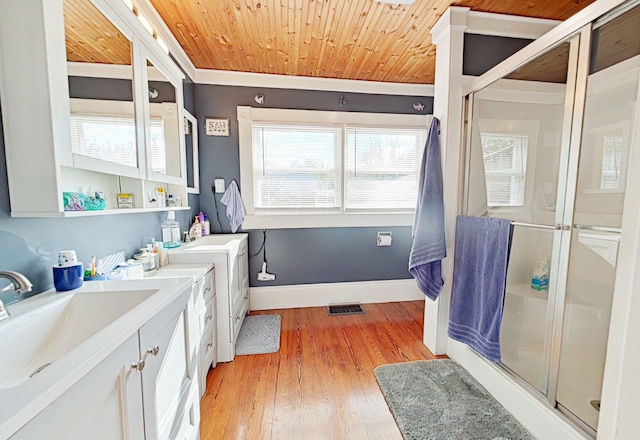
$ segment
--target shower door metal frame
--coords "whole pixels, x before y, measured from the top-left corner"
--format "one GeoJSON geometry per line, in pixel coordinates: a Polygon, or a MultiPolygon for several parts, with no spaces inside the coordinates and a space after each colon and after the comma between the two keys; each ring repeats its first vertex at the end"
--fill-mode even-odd
{"type": "MultiPolygon", "coordinates": [[[[566,37],[526,60],[524,64],[561,44],[569,43],[569,55],[565,92],[556,196],[556,211],[553,225],[512,221],[513,226],[536,229],[553,230],[551,257],[556,263],[550,266],[550,282],[546,316],[543,353],[542,393],[507,366],[500,363],[497,367],[516,379],[524,388],[535,392],[537,396],[584,431],[595,437],[596,432],[585,423],[559,406],[556,399],[557,394],[565,305],[574,210],[576,194],[578,166],[580,154],[590,55],[592,23],[588,23],[566,37]]],[[[461,197],[464,212],[468,210],[469,184],[467,177],[470,170],[472,137],[475,96],[479,89],[466,96],[465,144],[464,181],[461,197]]]]}
{"type": "MultiPolygon", "coordinates": [[[[613,18],[640,4],[640,0],[600,0],[564,22],[463,88],[463,94],[466,104],[464,108],[466,118],[463,126],[465,143],[462,147],[464,154],[464,162],[460,164],[463,171],[460,198],[460,213],[468,211],[468,177],[470,166],[470,156],[473,109],[476,93],[559,44],[578,37],[578,57],[573,64],[575,71],[569,132],[569,147],[564,169],[565,175],[562,179],[563,170],[559,170],[559,182],[565,180],[564,192],[558,186],[556,208],[561,197],[564,204],[562,214],[554,226],[544,225],[544,229],[557,229],[554,233],[554,243],[561,247],[558,254],[564,271],[562,283],[553,287],[558,290],[551,302],[551,286],[547,315],[553,329],[548,346],[545,335],[545,352],[548,348],[549,357],[546,395],[540,392],[506,366],[490,363],[493,367],[505,372],[524,389],[529,391],[536,400],[546,403],[556,410],[558,415],[570,421],[585,432],[595,437],[597,432],[556,401],[558,384],[570,246],[573,229],[585,229],[584,225],[574,224],[573,219],[576,193],[579,156],[582,145],[582,130],[588,81],[592,30],[613,18]]],[[[622,220],[623,225],[630,223],[633,227],[625,231],[621,228],[601,228],[587,225],[587,229],[621,233],[621,246],[614,289],[614,309],[621,307],[615,300],[618,290],[623,286],[628,289],[628,281],[620,270],[620,259],[628,258],[635,262],[635,245],[623,243],[626,236],[634,237],[637,221],[627,219],[627,206],[632,204],[629,198],[625,197],[625,208],[622,220]]],[[[640,150],[640,132],[633,132],[630,147],[640,150]]],[[[611,387],[613,374],[605,370],[603,381],[611,387]]],[[[605,431],[611,433],[613,420],[607,420],[605,431]]],[[[634,160],[633,155],[628,167],[640,162],[640,155],[634,160]]],[[[640,109],[635,114],[636,126],[640,119],[640,109]]],[[[532,227],[538,226],[533,224],[519,224],[515,226],[532,227]]],[[[640,90],[636,101],[640,106],[640,90]]],[[[618,361],[620,353],[612,356],[618,361]]],[[[565,112],[569,101],[565,100],[565,112]]],[[[565,117],[563,125],[568,124],[565,117]]],[[[568,74],[567,87],[570,79],[568,74]]]]}

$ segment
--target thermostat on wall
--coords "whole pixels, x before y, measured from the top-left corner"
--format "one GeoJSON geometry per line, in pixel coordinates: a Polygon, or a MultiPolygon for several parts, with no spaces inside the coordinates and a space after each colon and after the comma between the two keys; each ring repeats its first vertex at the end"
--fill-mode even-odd
{"type": "Polygon", "coordinates": [[[206,136],[229,136],[229,130],[230,118],[206,118],[205,121],[206,136]]]}

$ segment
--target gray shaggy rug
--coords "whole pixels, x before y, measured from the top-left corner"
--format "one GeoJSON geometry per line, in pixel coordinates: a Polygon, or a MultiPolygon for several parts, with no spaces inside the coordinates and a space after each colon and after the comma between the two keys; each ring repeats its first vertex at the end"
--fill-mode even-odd
{"type": "Polygon", "coordinates": [[[403,436],[407,440],[534,440],[533,436],[508,412],[465,370],[451,359],[420,361],[379,366],[375,370],[375,375],[380,388],[403,436]]]}

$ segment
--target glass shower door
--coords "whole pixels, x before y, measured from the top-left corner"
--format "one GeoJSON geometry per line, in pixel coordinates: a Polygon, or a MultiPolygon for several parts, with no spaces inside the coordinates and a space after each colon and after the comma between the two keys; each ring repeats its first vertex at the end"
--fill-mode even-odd
{"type": "Polygon", "coordinates": [[[467,167],[466,215],[506,218],[512,221],[514,229],[510,254],[500,339],[503,365],[516,374],[543,395],[547,395],[555,299],[558,262],[562,240],[567,240],[569,232],[562,225],[566,216],[564,198],[566,188],[576,62],[579,37],[574,37],[523,65],[508,75],[474,94],[471,109],[471,128],[467,167]],[[544,261],[548,262],[545,277],[549,284],[532,287],[532,279],[537,266],[544,261]]]}
{"type": "Polygon", "coordinates": [[[618,248],[620,237],[628,158],[633,144],[637,144],[640,126],[638,85],[640,73],[640,5],[622,14],[594,24],[580,153],[570,249],[558,374],[557,403],[597,431],[597,426],[607,341],[615,279],[618,248]],[[610,50],[613,44],[617,50],[610,50]]]}

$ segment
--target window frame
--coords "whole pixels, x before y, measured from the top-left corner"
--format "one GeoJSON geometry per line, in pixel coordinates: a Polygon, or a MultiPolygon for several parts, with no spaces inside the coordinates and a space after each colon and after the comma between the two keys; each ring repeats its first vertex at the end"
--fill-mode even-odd
{"type": "MultiPolygon", "coordinates": [[[[528,133],[499,133],[484,131],[480,133],[482,148],[482,142],[484,137],[497,138],[501,137],[505,138],[525,140],[523,145],[516,145],[521,149],[520,153],[521,157],[524,157],[525,163],[521,173],[519,173],[514,163],[515,159],[512,158],[511,168],[498,171],[488,171],[486,167],[486,162],[484,162],[484,150],[483,155],[485,182],[487,186],[487,206],[490,208],[519,208],[524,207],[526,202],[525,198],[526,192],[528,171],[527,173],[527,162],[529,151],[529,143],[530,139],[528,133]],[[489,200],[488,176],[499,177],[521,177],[522,186],[522,203],[508,203],[492,204],[489,200]]],[[[512,185],[510,190],[513,191],[512,185]]]]}
{"type": "MultiPolygon", "coordinates": [[[[344,211],[344,201],[341,202],[341,212],[307,212],[301,213],[293,211],[283,212],[256,212],[254,204],[253,175],[252,124],[256,122],[326,124],[341,124],[376,127],[423,128],[427,131],[433,115],[374,113],[258,108],[246,106],[237,106],[239,146],[241,194],[245,209],[244,229],[344,227],[373,226],[411,226],[413,222],[414,212],[379,212],[344,211]]],[[[341,167],[342,181],[344,181],[344,162],[341,167]]],[[[343,147],[342,155],[346,154],[343,147]]]]}

